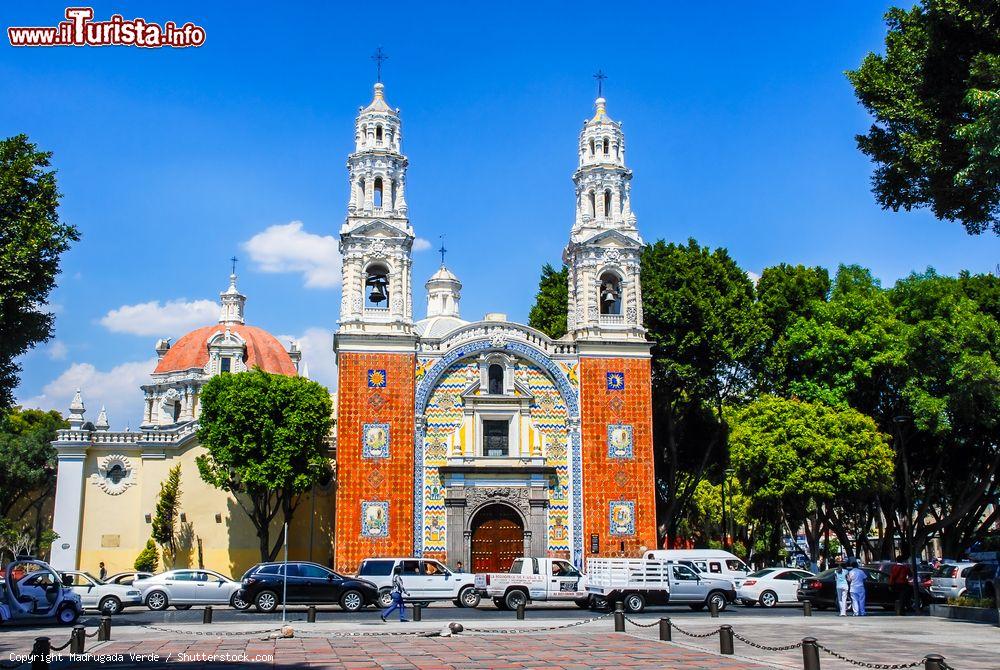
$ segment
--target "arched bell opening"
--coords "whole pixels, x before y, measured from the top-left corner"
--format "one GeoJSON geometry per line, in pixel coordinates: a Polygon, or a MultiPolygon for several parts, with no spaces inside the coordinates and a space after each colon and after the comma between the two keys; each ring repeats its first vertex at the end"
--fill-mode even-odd
{"type": "Polygon", "coordinates": [[[365,298],[365,307],[376,309],[387,309],[389,302],[389,270],[384,264],[378,263],[373,263],[367,269],[365,273],[365,284],[364,288],[365,298]]]}
{"type": "Polygon", "coordinates": [[[614,272],[608,271],[601,275],[600,280],[600,292],[599,296],[600,312],[603,315],[621,315],[621,300],[622,296],[621,281],[620,277],[614,272]]]}

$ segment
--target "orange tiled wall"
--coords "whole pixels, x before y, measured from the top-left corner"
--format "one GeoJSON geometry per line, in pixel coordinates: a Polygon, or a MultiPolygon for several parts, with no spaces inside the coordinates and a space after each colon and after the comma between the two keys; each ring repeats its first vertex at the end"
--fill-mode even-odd
{"type": "Polygon", "coordinates": [[[583,524],[585,556],[596,556],[591,551],[591,534],[598,534],[600,539],[600,555],[620,555],[623,541],[625,556],[638,557],[641,547],[656,549],[655,490],[651,414],[651,369],[649,359],[623,358],[582,358],[580,371],[584,517],[583,524]],[[610,535],[609,503],[616,500],[630,500],[635,502],[635,534],[627,537],[610,535]],[[630,424],[633,429],[633,457],[629,459],[615,459],[608,456],[607,434],[608,424],[630,424]],[[616,391],[607,389],[608,372],[624,372],[624,389],[616,391]]]}
{"type": "Polygon", "coordinates": [[[363,558],[374,556],[410,556],[413,551],[413,471],[415,356],[410,354],[341,353],[339,357],[337,477],[335,564],[339,571],[354,574],[363,558]],[[374,539],[361,536],[361,501],[387,501],[389,505],[388,538],[374,539]],[[366,423],[388,423],[390,432],[389,459],[366,459],[362,457],[362,426],[366,423]],[[386,370],[386,379],[384,388],[371,388],[368,382],[369,370],[386,370]]]}

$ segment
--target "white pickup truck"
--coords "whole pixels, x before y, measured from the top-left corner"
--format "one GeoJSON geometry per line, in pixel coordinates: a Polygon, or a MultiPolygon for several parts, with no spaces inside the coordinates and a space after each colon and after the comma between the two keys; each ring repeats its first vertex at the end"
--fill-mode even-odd
{"type": "Polygon", "coordinates": [[[481,573],[475,575],[475,587],[479,595],[491,598],[495,606],[500,609],[515,609],[520,605],[536,600],[543,601],[572,601],[583,609],[590,605],[590,597],[585,586],[586,577],[563,558],[516,558],[508,573],[481,573]]]}
{"type": "Polygon", "coordinates": [[[597,606],[620,600],[628,612],[641,612],[647,604],[655,605],[678,604],[687,605],[694,610],[699,610],[714,602],[719,611],[724,610],[727,604],[735,600],[736,592],[733,583],[729,580],[700,573],[686,565],[658,560],[613,558],[592,558],[587,561],[588,582],[587,589],[592,595],[597,606]]]}

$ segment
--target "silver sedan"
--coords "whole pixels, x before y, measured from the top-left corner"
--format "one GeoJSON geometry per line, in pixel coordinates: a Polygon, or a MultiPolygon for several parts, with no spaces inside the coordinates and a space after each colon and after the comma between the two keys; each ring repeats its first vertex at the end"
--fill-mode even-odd
{"type": "Polygon", "coordinates": [[[193,605],[229,605],[238,609],[245,609],[248,605],[237,596],[241,583],[214,571],[199,569],[175,569],[144,579],[136,580],[133,585],[142,592],[142,599],[149,609],[156,611],[166,610],[170,605],[178,609],[188,609],[193,605]]]}

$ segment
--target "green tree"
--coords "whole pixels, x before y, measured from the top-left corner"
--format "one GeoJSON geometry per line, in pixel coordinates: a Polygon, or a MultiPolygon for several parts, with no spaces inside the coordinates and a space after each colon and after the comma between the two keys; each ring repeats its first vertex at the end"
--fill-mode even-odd
{"type": "Polygon", "coordinates": [[[733,412],[729,445],[731,461],[738,477],[743,481],[751,502],[752,516],[763,516],[786,521],[788,527],[794,529],[804,525],[812,559],[818,559],[821,530],[825,525],[826,509],[851,499],[868,498],[889,488],[894,468],[894,456],[887,437],[870,417],[850,408],[835,408],[824,404],[764,395],[733,412]]]}
{"type": "Polygon", "coordinates": [[[767,332],[754,296],[754,285],[724,249],[709,250],[692,239],[685,246],[659,241],[643,249],[641,271],[645,325],[652,344],[654,441],[660,498],[659,513],[663,533],[672,540],[688,510],[697,486],[713,467],[724,467],[726,436],[725,405],[744,401],[751,388],[767,332]]]}
{"type": "Polygon", "coordinates": [[[1000,134],[1000,6],[995,2],[979,0],[923,0],[909,9],[893,8],[884,16],[888,27],[884,56],[869,52],[858,69],[847,73],[859,101],[876,119],[867,134],[857,136],[858,147],[876,163],[872,191],[884,209],[929,207],[939,219],[961,222],[969,233],[976,234],[989,230],[1000,234],[1000,152],[996,141],[1000,134]]]}
{"type": "Polygon", "coordinates": [[[79,236],[75,227],[60,223],[57,210],[59,198],[54,171],[48,170],[51,153],[40,151],[24,134],[0,140],[0,412],[10,407],[21,368],[16,359],[38,343],[51,339],[55,317],[44,309],[58,273],[60,257],[79,236]]]}
{"type": "Polygon", "coordinates": [[[16,515],[18,522],[32,529],[33,542],[39,546],[44,544],[44,536],[49,520],[44,513],[45,504],[54,496],[56,479],[56,451],[51,444],[58,430],[68,428],[68,424],[57,411],[45,411],[15,407],[0,419],[0,463],[4,464],[0,471],[0,518],[16,515]]]}
{"type": "Polygon", "coordinates": [[[551,264],[546,263],[543,267],[535,302],[529,313],[529,325],[543,332],[555,340],[567,334],[568,292],[568,269],[564,264],[558,272],[551,264]]]}
{"type": "Polygon", "coordinates": [[[172,563],[176,556],[177,550],[176,538],[179,511],[180,485],[180,475],[181,467],[179,463],[168,471],[167,479],[161,485],[156,507],[156,512],[152,521],[151,536],[162,547],[165,560],[169,557],[172,563]]]}
{"type": "Polygon", "coordinates": [[[158,567],[158,558],[156,544],[151,537],[147,542],[144,549],[140,553],[135,560],[133,568],[137,571],[155,573],[158,567]]]}
{"type": "Polygon", "coordinates": [[[272,524],[276,520],[289,523],[303,493],[331,476],[326,444],[332,424],[332,404],[328,391],[320,385],[305,378],[272,374],[256,369],[245,373],[218,375],[207,382],[201,393],[201,412],[198,438],[208,453],[198,457],[197,463],[201,477],[213,486],[232,493],[255,527],[258,535],[261,561],[273,560],[281,546],[281,536],[272,544],[270,540],[272,524]]]}

